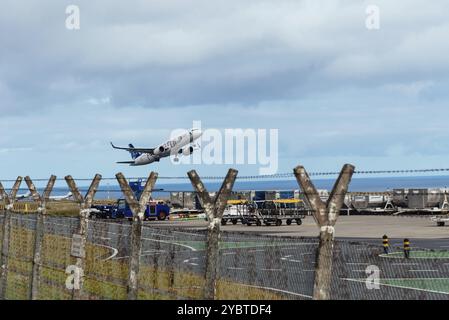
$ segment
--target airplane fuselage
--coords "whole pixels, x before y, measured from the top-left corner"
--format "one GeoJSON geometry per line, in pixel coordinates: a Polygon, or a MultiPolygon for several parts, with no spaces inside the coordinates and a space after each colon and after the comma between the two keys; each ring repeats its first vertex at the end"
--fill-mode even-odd
{"type": "Polygon", "coordinates": [[[177,156],[181,154],[188,155],[192,153],[193,149],[190,145],[197,139],[202,135],[201,131],[196,131],[192,130],[185,134],[181,135],[174,139],[168,141],[162,144],[154,149],[153,154],[149,153],[142,153],[141,155],[134,159],[134,164],[131,164],[131,166],[138,166],[145,165],[160,161],[161,158],[169,157],[171,155],[177,156]]]}

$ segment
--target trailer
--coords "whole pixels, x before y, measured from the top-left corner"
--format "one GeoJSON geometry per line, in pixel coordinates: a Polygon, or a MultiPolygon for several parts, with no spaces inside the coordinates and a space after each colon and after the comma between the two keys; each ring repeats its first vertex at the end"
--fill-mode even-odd
{"type": "Polygon", "coordinates": [[[291,225],[294,221],[298,225],[302,225],[302,220],[305,218],[307,211],[302,200],[296,199],[279,199],[277,200],[272,200],[260,202],[255,202],[258,215],[261,219],[261,222],[267,226],[273,225],[280,226],[285,222],[287,225],[291,225]]]}
{"type": "Polygon", "coordinates": [[[255,225],[260,226],[264,223],[267,227],[272,225],[281,226],[284,221],[287,225],[291,225],[295,221],[297,225],[301,225],[303,220],[308,212],[304,205],[304,201],[297,199],[279,199],[277,200],[259,200],[255,201],[237,200],[228,201],[228,205],[223,216],[221,221],[222,225],[226,225],[229,222],[236,224],[239,222],[248,226],[255,225]]]}
{"type": "Polygon", "coordinates": [[[227,200],[227,206],[225,209],[221,222],[222,225],[226,225],[230,221],[234,226],[239,222],[246,225],[248,221],[256,217],[252,217],[257,214],[251,201],[245,200],[227,200]]]}

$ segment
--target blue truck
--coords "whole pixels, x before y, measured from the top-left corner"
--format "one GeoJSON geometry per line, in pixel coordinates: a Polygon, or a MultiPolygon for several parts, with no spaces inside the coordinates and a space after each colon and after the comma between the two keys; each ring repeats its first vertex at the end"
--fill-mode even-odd
{"type": "MultiPolygon", "coordinates": [[[[115,219],[128,218],[130,221],[132,218],[132,213],[130,208],[128,204],[125,199],[118,199],[116,203],[112,205],[93,205],[90,216],[93,217],[103,219],[115,219]]],[[[162,221],[167,219],[170,214],[170,207],[164,203],[158,202],[149,202],[146,207],[145,215],[144,216],[144,220],[158,220],[162,221]]]]}
{"type": "MultiPolygon", "coordinates": [[[[92,217],[106,219],[115,219],[126,218],[131,220],[133,216],[130,208],[128,204],[125,199],[118,199],[116,203],[112,205],[92,205],[90,216],[92,217]]],[[[170,213],[170,207],[167,205],[161,202],[150,201],[147,205],[144,217],[144,220],[165,220],[169,217],[170,213]]],[[[139,180],[128,183],[134,192],[138,200],[143,192],[143,180],[139,180]]]]}

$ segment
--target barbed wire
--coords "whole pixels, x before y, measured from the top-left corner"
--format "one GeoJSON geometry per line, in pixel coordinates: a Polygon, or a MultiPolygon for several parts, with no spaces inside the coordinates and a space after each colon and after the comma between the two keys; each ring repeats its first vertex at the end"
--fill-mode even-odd
{"type": "MultiPolygon", "coordinates": [[[[364,175],[395,174],[425,173],[436,173],[449,172],[449,168],[433,168],[429,169],[408,169],[386,170],[360,170],[354,171],[354,175],[364,175]]],[[[275,179],[294,178],[295,176],[293,172],[289,173],[282,173],[267,175],[255,175],[237,176],[237,180],[252,180],[275,179]]],[[[337,176],[341,173],[337,171],[330,171],[328,172],[310,172],[308,176],[337,176]]],[[[184,176],[159,176],[157,180],[189,180],[188,175],[184,176]]],[[[223,180],[226,176],[199,176],[203,180],[223,180]]],[[[137,177],[128,177],[127,180],[140,180],[145,181],[148,177],[135,176],[137,177]]],[[[48,181],[48,178],[32,178],[33,181],[38,182],[44,182],[48,181]]],[[[116,180],[116,177],[103,177],[101,181],[107,181],[116,180]]],[[[77,181],[92,181],[92,178],[73,178],[77,181]]],[[[0,181],[7,182],[15,182],[17,179],[0,179],[0,181]]],[[[57,178],[56,181],[64,181],[64,178],[57,178]]]]}

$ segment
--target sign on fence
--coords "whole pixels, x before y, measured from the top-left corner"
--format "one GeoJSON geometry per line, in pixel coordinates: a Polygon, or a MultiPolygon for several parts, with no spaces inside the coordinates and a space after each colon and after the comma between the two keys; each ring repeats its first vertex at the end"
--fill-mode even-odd
{"type": "Polygon", "coordinates": [[[73,234],[72,239],[71,252],[71,256],[78,258],[85,258],[85,252],[83,244],[83,239],[82,235],[78,234],[73,234]]]}

